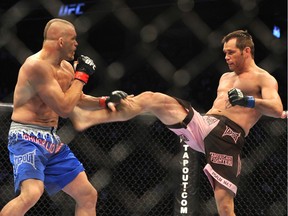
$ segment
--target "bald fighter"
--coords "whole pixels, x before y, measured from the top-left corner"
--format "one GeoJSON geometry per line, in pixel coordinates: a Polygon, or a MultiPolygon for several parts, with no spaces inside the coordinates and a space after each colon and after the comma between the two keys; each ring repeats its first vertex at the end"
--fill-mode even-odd
{"type": "Polygon", "coordinates": [[[63,143],[57,133],[58,117],[68,118],[78,111],[75,107],[83,109],[96,110],[108,108],[115,110],[114,103],[125,97],[124,93],[120,91],[114,93],[109,97],[98,98],[83,94],[82,90],[84,85],[88,82],[90,76],[95,72],[96,66],[91,58],[83,55],[79,56],[75,70],[68,61],[74,60],[75,51],[78,45],[76,38],[77,34],[72,23],[61,19],[52,19],[46,24],[42,49],[34,55],[28,57],[20,69],[14,93],[12,120],[8,140],[8,146],[11,162],[13,166],[15,191],[18,196],[6,204],[1,211],[0,216],[17,216],[24,215],[29,209],[35,205],[45,190],[51,195],[62,190],[73,198],[76,202],[75,215],[88,216],[96,215],[97,191],[88,180],[82,164],[75,156],[67,145],[63,143]]]}

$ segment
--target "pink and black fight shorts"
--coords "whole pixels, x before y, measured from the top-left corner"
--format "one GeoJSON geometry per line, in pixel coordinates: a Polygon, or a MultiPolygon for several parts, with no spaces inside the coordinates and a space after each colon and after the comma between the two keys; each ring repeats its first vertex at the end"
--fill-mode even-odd
{"type": "Polygon", "coordinates": [[[204,168],[204,171],[208,178],[214,190],[214,181],[217,181],[230,190],[236,195],[239,181],[239,177],[241,170],[241,161],[240,154],[245,141],[245,134],[243,129],[233,121],[224,116],[218,115],[202,115],[191,107],[191,105],[186,101],[176,98],[181,105],[187,110],[187,117],[181,122],[174,125],[167,125],[168,128],[180,137],[181,141],[183,141],[193,149],[199,152],[205,153],[207,164],[204,168]]]}

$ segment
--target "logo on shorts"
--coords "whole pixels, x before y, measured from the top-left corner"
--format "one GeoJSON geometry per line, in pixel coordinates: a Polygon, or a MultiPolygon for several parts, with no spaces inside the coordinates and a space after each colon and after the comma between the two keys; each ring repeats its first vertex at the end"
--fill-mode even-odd
{"type": "Polygon", "coordinates": [[[220,121],[214,117],[210,116],[203,116],[203,118],[206,122],[207,123],[209,124],[207,125],[211,125],[218,121],[220,121]]]}
{"type": "Polygon", "coordinates": [[[18,171],[18,169],[20,165],[25,163],[28,164],[32,165],[34,169],[36,169],[35,164],[35,158],[36,150],[35,150],[31,152],[29,152],[27,153],[22,155],[14,156],[14,169],[16,174],[18,171]]]}
{"type": "Polygon", "coordinates": [[[231,128],[226,125],[226,128],[222,136],[222,137],[226,136],[230,136],[234,141],[236,145],[237,142],[239,137],[240,137],[241,133],[234,132],[231,128]]]}
{"type": "Polygon", "coordinates": [[[233,166],[233,157],[228,155],[220,154],[212,152],[210,152],[210,160],[212,163],[219,164],[227,166],[233,166]]]}
{"type": "Polygon", "coordinates": [[[183,134],[181,134],[180,136],[179,134],[180,142],[186,142],[190,140],[183,134]]]}
{"type": "MultiPolygon", "coordinates": [[[[45,148],[48,152],[52,154],[55,153],[59,152],[64,144],[62,143],[54,143],[50,141],[33,136],[29,135],[30,134],[23,133],[23,139],[33,142],[45,148]]],[[[60,140],[55,140],[58,141],[60,140]]]]}

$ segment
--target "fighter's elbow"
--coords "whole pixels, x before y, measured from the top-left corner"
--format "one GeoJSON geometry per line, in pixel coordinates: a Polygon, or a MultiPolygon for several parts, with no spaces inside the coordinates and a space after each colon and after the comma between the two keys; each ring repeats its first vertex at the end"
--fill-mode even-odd
{"type": "Polygon", "coordinates": [[[69,107],[63,107],[59,109],[57,113],[61,118],[68,118],[71,114],[73,111],[73,109],[69,107]]]}
{"type": "Polygon", "coordinates": [[[279,109],[277,109],[275,113],[275,115],[278,117],[276,118],[281,118],[283,114],[283,108],[279,109]]]}
{"type": "Polygon", "coordinates": [[[281,118],[283,113],[283,106],[276,106],[278,107],[274,107],[274,108],[270,114],[271,117],[277,118],[281,118]]]}

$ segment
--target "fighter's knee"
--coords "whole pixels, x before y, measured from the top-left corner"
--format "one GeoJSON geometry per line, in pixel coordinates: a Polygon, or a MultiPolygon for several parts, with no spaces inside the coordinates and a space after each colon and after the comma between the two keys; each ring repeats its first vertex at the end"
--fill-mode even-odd
{"type": "Polygon", "coordinates": [[[93,187],[92,186],[89,190],[85,191],[85,194],[84,192],[79,200],[78,198],[78,205],[85,206],[85,208],[92,208],[96,207],[97,200],[98,198],[98,194],[97,190],[93,187]]]}
{"type": "Polygon", "coordinates": [[[234,211],[232,206],[227,203],[223,203],[219,205],[218,204],[218,208],[219,216],[235,216],[234,211]]]}
{"type": "Polygon", "coordinates": [[[96,202],[98,198],[98,193],[96,189],[94,187],[91,191],[91,196],[92,200],[94,200],[96,202]]]}
{"type": "Polygon", "coordinates": [[[96,205],[98,197],[98,193],[96,189],[94,188],[92,188],[89,193],[87,200],[85,204],[87,208],[97,207],[96,206],[96,205]]]}
{"type": "Polygon", "coordinates": [[[40,198],[42,196],[43,192],[39,190],[36,190],[31,193],[27,194],[22,194],[17,197],[18,202],[23,204],[21,205],[23,205],[25,209],[29,209],[35,205],[40,198]]]}

